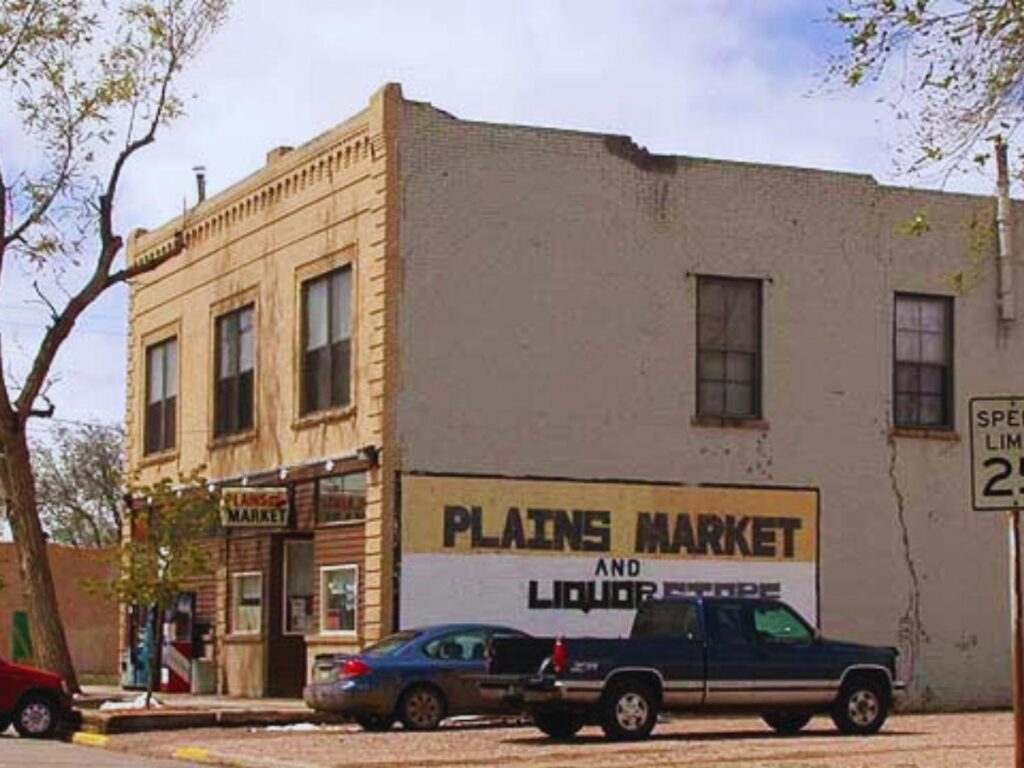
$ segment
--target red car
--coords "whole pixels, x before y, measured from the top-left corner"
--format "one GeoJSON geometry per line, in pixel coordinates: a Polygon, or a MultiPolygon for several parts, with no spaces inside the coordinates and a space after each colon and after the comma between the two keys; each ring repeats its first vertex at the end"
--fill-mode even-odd
{"type": "Polygon", "coordinates": [[[71,711],[71,696],[63,679],[55,674],[31,667],[9,663],[0,658],[0,732],[4,732],[11,723],[22,737],[43,738],[53,735],[62,721],[66,720],[71,711]]]}

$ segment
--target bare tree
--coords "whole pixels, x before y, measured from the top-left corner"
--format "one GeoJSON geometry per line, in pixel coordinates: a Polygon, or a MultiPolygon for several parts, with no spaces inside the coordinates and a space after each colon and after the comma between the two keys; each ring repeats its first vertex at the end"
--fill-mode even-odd
{"type": "Polygon", "coordinates": [[[51,542],[79,547],[106,547],[118,543],[121,527],[123,429],[118,425],[70,425],[58,424],[46,440],[32,440],[31,446],[36,482],[37,504],[42,525],[51,542]]]}
{"type": "Polygon", "coordinates": [[[53,415],[53,405],[45,402],[45,391],[54,359],[85,309],[110,288],[155,268],[184,250],[183,238],[157,259],[129,264],[122,257],[123,239],[114,215],[122,172],[140,151],[155,141],[158,131],[182,113],[182,101],[173,88],[177,77],[226,17],[229,0],[3,0],[0,4],[0,95],[0,118],[11,135],[18,132],[31,148],[28,155],[11,155],[7,147],[0,147],[0,280],[12,261],[57,267],[80,265],[88,277],[59,303],[36,289],[50,316],[23,380],[15,382],[9,370],[0,338],[0,483],[8,501],[8,513],[40,664],[64,676],[73,690],[78,687],[60,618],[40,520],[26,427],[31,418],[53,415]]]}
{"type": "Polygon", "coordinates": [[[832,73],[853,87],[879,77],[888,70],[895,69],[897,85],[889,100],[910,128],[912,154],[901,163],[910,172],[936,165],[950,170],[972,160],[984,164],[990,152],[978,142],[995,134],[1012,135],[1024,119],[1024,4],[1019,0],[846,0],[833,16],[835,22],[849,32],[844,50],[833,62],[832,73]]]}

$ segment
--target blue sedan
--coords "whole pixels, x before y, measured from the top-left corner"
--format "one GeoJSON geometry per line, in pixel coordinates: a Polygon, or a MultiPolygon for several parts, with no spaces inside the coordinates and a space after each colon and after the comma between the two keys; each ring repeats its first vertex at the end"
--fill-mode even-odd
{"type": "Polygon", "coordinates": [[[397,632],[366,648],[356,655],[332,655],[318,658],[314,670],[314,681],[304,689],[304,700],[312,709],[350,715],[366,730],[388,730],[397,719],[409,730],[433,730],[446,718],[455,715],[494,713],[502,711],[498,702],[484,702],[479,695],[478,678],[486,672],[486,648],[493,637],[529,637],[525,633],[506,627],[476,624],[447,624],[397,632]]]}

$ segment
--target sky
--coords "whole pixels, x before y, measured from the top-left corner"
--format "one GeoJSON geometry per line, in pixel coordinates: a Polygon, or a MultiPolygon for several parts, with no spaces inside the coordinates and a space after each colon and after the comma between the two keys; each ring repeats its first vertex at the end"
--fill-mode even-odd
{"type": "MultiPolygon", "coordinates": [[[[654,152],[823,168],[872,174],[883,183],[936,187],[936,181],[898,175],[891,160],[902,135],[877,85],[855,90],[823,82],[829,56],[840,48],[844,36],[827,21],[830,0],[516,0],[500,3],[481,0],[290,0],[236,0],[231,17],[181,79],[181,91],[188,96],[187,115],[172,125],[130,165],[115,208],[117,229],[125,235],[137,227],[154,228],[195,202],[194,165],[205,165],[211,195],[262,167],[267,150],[280,145],[299,145],[363,108],[373,92],[387,82],[401,82],[406,98],[429,102],[461,118],[626,134],[654,152]]],[[[88,310],[57,358],[51,394],[58,422],[33,421],[33,433],[43,438],[60,421],[121,422],[124,415],[127,308],[127,288],[117,287],[88,310]]],[[[59,297],[51,274],[16,265],[6,269],[0,293],[0,328],[10,376],[22,377],[47,319],[31,287],[35,279],[59,297]]],[[[0,101],[0,158],[16,143],[11,113],[0,101]]],[[[948,181],[945,188],[987,192],[991,183],[977,177],[948,181]]],[[[70,271],[61,281],[72,290],[83,277],[70,271]]]]}

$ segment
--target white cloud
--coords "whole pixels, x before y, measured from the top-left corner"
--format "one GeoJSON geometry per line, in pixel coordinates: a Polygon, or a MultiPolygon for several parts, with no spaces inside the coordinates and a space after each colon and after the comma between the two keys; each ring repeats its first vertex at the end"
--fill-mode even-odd
{"type": "MultiPolygon", "coordinates": [[[[355,3],[315,0],[285,4],[275,0],[238,0],[232,18],[181,83],[184,94],[198,93],[186,116],[141,155],[127,173],[117,209],[121,230],[156,226],[181,211],[184,199],[195,200],[192,165],[206,164],[213,193],[262,166],[268,148],[303,142],[362,108],[371,94],[386,81],[402,81],[407,97],[427,101],[467,119],[544,125],[628,134],[654,151],[828,168],[876,174],[883,181],[907,182],[892,175],[889,157],[897,132],[887,109],[875,103],[871,91],[808,94],[820,84],[827,42],[839,38],[824,22],[827,3],[796,0],[574,0],[501,3],[448,0],[355,3]]],[[[125,297],[123,289],[90,312],[57,361],[60,380],[52,392],[61,416],[78,419],[119,420],[123,417],[125,297]]],[[[17,342],[28,349],[45,321],[45,313],[11,308],[33,296],[27,278],[9,269],[0,299],[0,324],[6,351],[17,342]]],[[[0,141],[11,131],[0,113],[0,141]]],[[[25,363],[15,355],[12,367],[22,371],[25,363]]]]}

